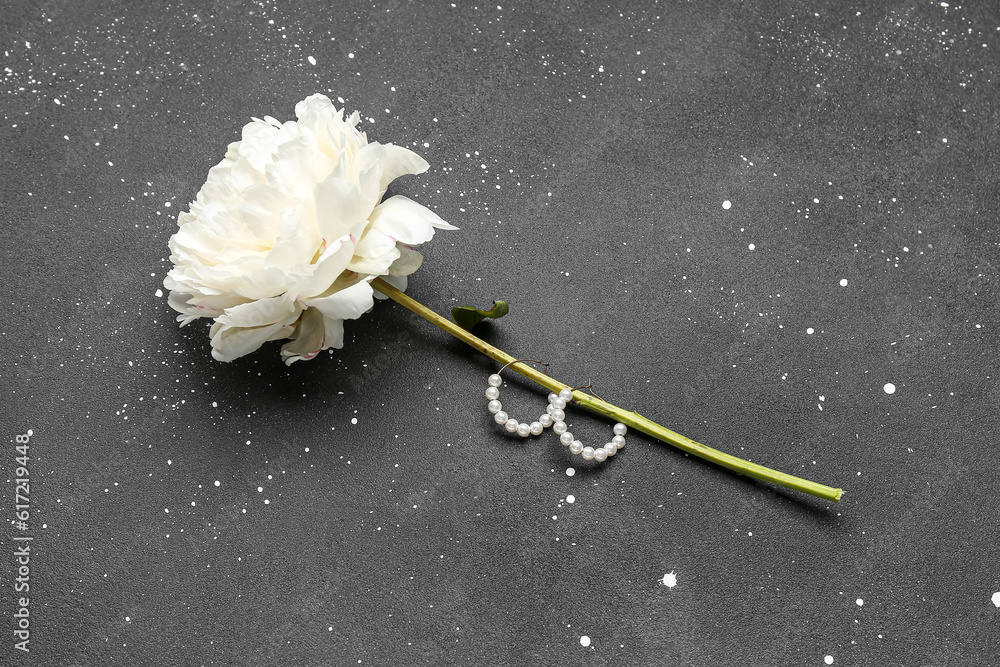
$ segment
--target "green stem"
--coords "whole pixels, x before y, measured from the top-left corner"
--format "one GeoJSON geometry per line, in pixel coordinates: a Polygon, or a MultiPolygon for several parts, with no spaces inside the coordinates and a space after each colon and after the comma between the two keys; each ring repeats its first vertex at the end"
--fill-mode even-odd
{"type": "MultiPolygon", "coordinates": [[[[577,404],[586,409],[613,419],[684,451],[739,473],[828,500],[840,502],[843,490],[814,482],[743,460],[697,442],[662,426],[633,411],[627,411],[581,391],[574,391],[574,399],[577,404]]],[[[502,364],[510,364],[509,368],[553,392],[571,387],[521,362],[514,363],[516,358],[477,337],[413,299],[380,278],[376,278],[371,284],[378,291],[477,350],[502,364]]]]}

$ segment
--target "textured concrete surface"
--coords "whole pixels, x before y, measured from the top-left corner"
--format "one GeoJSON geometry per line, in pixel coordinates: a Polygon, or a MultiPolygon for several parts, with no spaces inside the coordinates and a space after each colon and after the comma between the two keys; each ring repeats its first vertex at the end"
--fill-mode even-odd
{"type": "MultiPolygon", "coordinates": [[[[288,3],[225,1],[155,5],[54,1],[4,4],[0,96],[2,309],[1,515],[16,521],[16,435],[30,432],[30,522],[3,528],[0,663],[15,665],[988,665],[998,660],[997,454],[999,349],[998,87],[1000,13],[992,3],[682,2],[538,6],[534,3],[288,3]],[[161,288],[175,221],[250,116],[291,119],[295,101],[320,91],[361,112],[370,139],[410,146],[431,162],[430,172],[393,185],[461,228],[429,243],[408,292],[438,311],[505,298],[512,312],[480,333],[511,354],[551,359],[551,374],[575,385],[591,379],[598,394],[711,446],[846,490],[840,505],[754,483],[638,436],[606,466],[583,465],[549,437],[527,444],[507,438],[489,419],[482,393],[493,364],[391,302],[348,325],[345,349],[286,369],[274,344],[229,365],[212,361],[204,325],[177,329],[161,288]],[[19,599],[16,537],[30,537],[30,655],[15,649],[19,599]]],[[[515,380],[503,395],[515,416],[542,409],[545,394],[515,380]]],[[[586,441],[604,440],[608,424],[571,411],[572,429],[586,441]]]]}

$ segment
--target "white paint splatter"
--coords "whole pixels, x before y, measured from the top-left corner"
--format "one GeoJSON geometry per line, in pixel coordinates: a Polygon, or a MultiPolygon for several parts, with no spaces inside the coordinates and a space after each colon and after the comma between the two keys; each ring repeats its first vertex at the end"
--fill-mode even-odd
{"type": "Polygon", "coordinates": [[[566,502],[567,504],[571,504],[575,503],[575,499],[576,500],[574,495],[571,494],[566,497],[566,502]]]}
{"type": "Polygon", "coordinates": [[[585,635],[580,637],[580,642],[581,646],[585,647],[589,647],[591,644],[591,638],[585,635]]]}
{"type": "Polygon", "coordinates": [[[890,395],[894,394],[896,390],[896,386],[892,383],[886,383],[883,388],[885,393],[890,395]]]}
{"type": "Polygon", "coordinates": [[[998,608],[1000,608],[1000,591],[993,593],[991,600],[994,605],[998,608]]]}
{"type": "Polygon", "coordinates": [[[732,205],[731,201],[727,200],[725,200],[722,204],[723,209],[728,210],[732,207],[732,205]]]}
{"type": "Polygon", "coordinates": [[[664,574],[661,580],[661,584],[671,589],[677,585],[677,578],[675,573],[672,570],[671,572],[664,574]]]}

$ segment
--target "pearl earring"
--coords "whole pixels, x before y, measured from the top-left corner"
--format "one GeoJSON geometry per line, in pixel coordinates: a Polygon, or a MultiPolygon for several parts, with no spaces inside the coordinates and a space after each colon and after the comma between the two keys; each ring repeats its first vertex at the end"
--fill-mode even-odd
{"type": "Polygon", "coordinates": [[[579,455],[586,460],[594,460],[602,462],[615,455],[625,446],[625,436],[627,429],[624,423],[616,423],[613,428],[614,436],[611,441],[600,447],[585,446],[569,431],[566,423],[564,410],[568,401],[572,399],[573,391],[569,389],[563,389],[557,394],[549,394],[548,413],[556,420],[553,426],[553,431],[559,435],[561,444],[569,448],[570,454],[579,455]]]}
{"type": "Polygon", "coordinates": [[[550,393],[545,413],[532,423],[520,422],[503,410],[499,389],[503,382],[500,374],[507,366],[518,361],[536,361],[531,359],[521,359],[509,363],[503,366],[498,373],[490,375],[485,395],[488,400],[487,410],[493,414],[496,423],[505,427],[506,431],[524,437],[541,435],[545,428],[552,427],[553,431],[559,435],[561,444],[567,447],[572,454],[581,456],[586,460],[594,460],[602,462],[615,455],[625,446],[626,425],[619,422],[613,426],[614,435],[611,441],[600,447],[585,446],[567,429],[565,409],[573,396],[573,389],[565,388],[558,393],[550,393]]]}
{"type": "Polygon", "coordinates": [[[544,429],[553,425],[555,421],[550,414],[543,414],[536,420],[532,422],[520,422],[505,411],[499,399],[500,395],[499,388],[502,384],[502,379],[499,373],[503,371],[509,365],[518,361],[536,361],[529,359],[521,359],[509,363],[503,366],[498,373],[490,375],[488,379],[488,385],[485,395],[489,402],[487,406],[488,411],[493,414],[496,423],[505,427],[507,432],[515,433],[521,437],[536,436],[540,435],[544,429]]]}

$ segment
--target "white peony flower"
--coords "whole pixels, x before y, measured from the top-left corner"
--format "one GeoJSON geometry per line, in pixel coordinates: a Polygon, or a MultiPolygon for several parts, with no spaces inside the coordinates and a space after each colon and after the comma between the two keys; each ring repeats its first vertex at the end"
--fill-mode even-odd
{"type": "Polygon", "coordinates": [[[254,351],[268,340],[291,339],[280,350],[286,364],[315,357],[322,349],[343,347],[344,320],[358,318],[373,307],[371,280],[378,276],[404,290],[407,276],[419,267],[423,258],[413,247],[430,240],[436,229],[457,229],[423,206],[399,194],[381,202],[389,182],[402,175],[423,173],[429,164],[414,152],[392,144],[369,143],[365,134],[357,130],[358,112],[346,119],[325,95],[314,94],[296,105],[297,121],[282,123],[268,116],[243,126],[242,141],[231,143],[224,159],[211,169],[193,204],[178,217],[179,230],[169,240],[173,267],[164,280],[171,306],[180,313],[181,327],[200,317],[215,318],[210,331],[213,358],[227,362],[254,351]]]}

